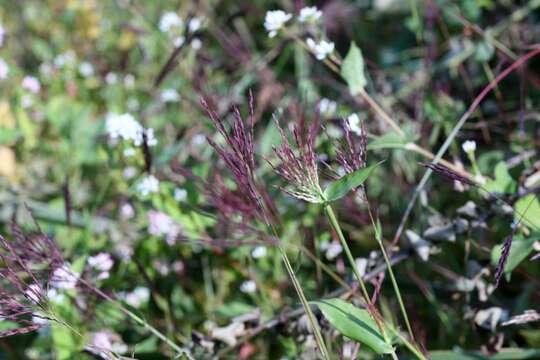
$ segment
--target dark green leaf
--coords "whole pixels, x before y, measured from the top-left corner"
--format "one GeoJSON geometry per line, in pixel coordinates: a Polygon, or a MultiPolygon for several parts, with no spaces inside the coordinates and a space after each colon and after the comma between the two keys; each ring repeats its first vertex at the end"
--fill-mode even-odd
{"type": "Polygon", "coordinates": [[[356,171],[352,173],[348,174],[333,182],[328,186],[324,192],[324,194],[328,202],[334,201],[344,196],[351,190],[363,184],[365,181],[371,174],[382,162],[376,164],[356,171]]]}
{"type": "Polygon", "coordinates": [[[393,347],[385,341],[378,328],[377,325],[366,310],[358,308],[338,298],[311,302],[317,305],[324,315],[327,320],[343,335],[366,345],[379,354],[385,354],[393,352],[393,347]]]}

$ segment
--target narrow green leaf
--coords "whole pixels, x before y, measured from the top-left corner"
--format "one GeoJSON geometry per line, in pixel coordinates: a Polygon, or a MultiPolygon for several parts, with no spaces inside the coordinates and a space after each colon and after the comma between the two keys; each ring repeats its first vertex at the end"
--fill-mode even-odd
{"type": "Polygon", "coordinates": [[[372,141],[368,145],[368,150],[373,150],[393,148],[404,148],[406,144],[414,142],[416,140],[414,136],[408,134],[404,137],[399,134],[392,131],[378,137],[372,141]]]}
{"type": "Polygon", "coordinates": [[[348,85],[350,91],[353,96],[357,95],[365,86],[367,82],[365,77],[364,68],[364,62],[363,57],[361,51],[354,42],[351,42],[349,50],[342,64],[341,69],[341,75],[348,85]]]}
{"type": "Polygon", "coordinates": [[[378,328],[377,325],[366,310],[358,308],[338,298],[315,301],[311,302],[317,305],[325,317],[342,335],[365,344],[378,354],[385,354],[393,352],[393,347],[385,341],[378,328]]]}
{"type": "MultiPolygon", "coordinates": [[[[513,240],[508,259],[505,266],[504,271],[506,273],[510,273],[530,254],[533,249],[533,245],[535,241],[540,240],[540,233],[532,233],[526,238],[521,234],[515,236],[513,240]]],[[[495,266],[498,262],[501,254],[502,245],[498,245],[493,248],[491,256],[491,261],[495,266]]]]}
{"type": "Polygon", "coordinates": [[[328,186],[324,192],[324,194],[328,202],[334,201],[344,196],[352,189],[362,185],[375,169],[379,165],[384,161],[378,163],[362,169],[360,169],[352,173],[348,174],[333,182],[328,186]]]}

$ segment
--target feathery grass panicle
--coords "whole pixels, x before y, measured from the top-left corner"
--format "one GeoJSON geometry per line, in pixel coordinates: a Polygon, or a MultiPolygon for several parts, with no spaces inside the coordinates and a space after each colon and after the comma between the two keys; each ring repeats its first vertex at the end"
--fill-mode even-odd
{"type": "Polygon", "coordinates": [[[282,143],[279,147],[273,147],[274,152],[280,161],[279,165],[270,164],[280,177],[290,184],[291,188],[281,188],[288,194],[299,199],[314,203],[322,203],[325,201],[322,190],[319,184],[317,157],[314,148],[319,125],[317,121],[313,121],[307,130],[305,128],[305,123],[302,116],[298,122],[293,124],[292,134],[294,141],[294,146],[292,145],[278,120],[274,117],[275,122],[281,137],[282,143]]]}
{"type": "Polygon", "coordinates": [[[364,122],[361,123],[359,133],[357,134],[352,131],[351,126],[348,119],[344,119],[344,129],[345,133],[344,140],[336,150],[337,160],[343,168],[346,173],[351,173],[366,166],[367,150],[367,136],[364,122]]]}
{"type": "Polygon", "coordinates": [[[438,174],[448,179],[453,181],[457,181],[471,186],[478,186],[475,182],[468,178],[457,173],[445,166],[440,164],[428,163],[424,163],[420,162],[419,164],[424,167],[429,169],[438,174]]]}
{"type": "Polygon", "coordinates": [[[505,240],[501,250],[501,254],[499,259],[495,274],[495,289],[499,286],[500,281],[504,272],[504,269],[509,256],[515,232],[514,229],[511,234],[507,236],[505,240]]]}

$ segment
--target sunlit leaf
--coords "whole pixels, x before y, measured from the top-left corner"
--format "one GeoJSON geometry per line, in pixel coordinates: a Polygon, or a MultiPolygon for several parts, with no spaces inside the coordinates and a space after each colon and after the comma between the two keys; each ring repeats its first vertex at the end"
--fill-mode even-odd
{"type": "Polygon", "coordinates": [[[328,186],[324,192],[325,196],[328,202],[334,201],[346,195],[350,191],[355,188],[363,184],[365,181],[372,173],[382,162],[370,166],[356,171],[352,173],[348,174],[333,182],[328,186]]]}
{"type": "Polygon", "coordinates": [[[348,84],[349,90],[352,95],[357,95],[365,86],[367,82],[365,77],[364,68],[364,62],[363,57],[361,51],[353,41],[350,46],[349,50],[344,60],[341,67],[341,75],[348,84]]]}

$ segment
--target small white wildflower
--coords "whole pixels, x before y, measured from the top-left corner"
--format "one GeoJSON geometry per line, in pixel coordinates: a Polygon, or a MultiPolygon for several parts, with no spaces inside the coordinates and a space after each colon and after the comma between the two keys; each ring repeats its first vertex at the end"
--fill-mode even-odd
{"type": "Polygon", "coordinates": [[[175,222],[171,217],[164,213],[157,211],[151,211],[148,212],[149,225],[148,230],[149,234],[156,236],[166,236],[166,241],[170,246],[174,245],[176,239],[180,233],[180,225],[175,222]]]}
{"type": "Polygon", "coordinates": [[[206,142],[206,138],[205,135],[201,134],[198,134],[194,135],[191,141],[191,143],[195,146],[200,146],[206,142]]]}
{"type": "Polygon", "coordinates": [[[326,257],[328,260],[332,260],[336,258],[343,250],[342,245],[337,242],[331,242],[326,250],[326,254],[325,252],[326,257]]]}
{"type": "Polygon", "coordinates": [[[25,76],[22,81],[21,85],[24,89],[29,91],[35,94],[39,93],[41,86],[39,81],[36,77],[32,76],[25,76]]]}
{"type": "Polygon", "coordinates": [[[133,307],[137,308],[138,307],[142,304],[147,302],[149,300],[150,296],[150,292],[148,288],[142,287],[137,287],[137,288],[132,291],[132,292],[121,294],[124,299],[126,303],[133,307]]]}
{"type": "Polygon", "coordinates": [[[314,7],[305,7],[300,10],[300,14],[299,15],[298,20],[303,23],[314,23],[318,21],[321,17],[322,15],[322,11],[318,10],[317,7],[313,6],[314,7]]]}
{"type": "MultiPolygon", "coordinates": [[[[123,342],[119,335],[114,334],[107,330],[103,330],[97,332],[93,334],[92,339],[92,346],[99,350],[120,354],[124,353],[128,351],[128,347],[123,342]]],[[[109,358],[105,352],[103,357],[109,358]]]]}
{"type": "Polygon", "coordinates": [[[361,121],[358,115],[355,113],[356,114],[351,114],[347,119],[350,130],[356,134],[360,136],[362,133],[362,129],[360,125],[361,121]]]}
{"type": "Polygon", "coordinates": [[[94,69],[91,63],[87,62],[84,62],[79,65],[79,73],[84,77],[88,77],[93,76],[94,72],[94,69]]]}
{"type": "Polygon", "coordinates": [[[39,303],[40,299],[40,295],[42,291],[42,290],[41,286],[37,284],[30,284],[25,292],[25,295],[28,299],[34,303],[39,303]]]}
{"type": "Polygon", "coordinates": [[[170,272],[170,267],[166,262],[159,260],[157,260],[153,262],[153,266],[157,271],[160,275],[165,276],[169,274],[170,272]]]}
{"type": "Polygon", "coordinates": [[[469,153],[475,152],[476,150],[476,142],[471,140],[467,140],[462,144],[462,148],[464,152],[469,153]]]}
{"type": "Polygon", "coordinates": [[[267,248],[264,246],[258,246],[252,250],[251,254],[253,258],[257,259],[265,257],[267,254],[267,248]]]}
{"type": "Polygon", "coordinates": [[[124,219],[131,219],[135,215],[135,211],[133,207],[133,206],[128,203],[124,203],[120,208],[120,216],[124,219]]]}
{"type": "Polygon", "coordinates": [[[76,55],[74,51],[70,50],[66,52],[59,55],[55,58],[53,62],[56,67],[60,68],[74,64],[76,61],[76,55]]]}
{"type": "Polygon", "coordinates": [[[54,68],[52,64],[48,63],[41,63],[39,67],[39,71],[42,76],[47,78],[52,76],[54,72],[54,68]]]}
{"type": "MultiPolygon", "coordinates": [[[[158,142],[156,138],[155,137],[154,129],[152,128],[148,128],[147,130],[146,128],[146,133],[147,145],[150,146],[154,146],[158,144],[158,142]]],[[[135,145],[139,146],[142,145],[142,140],[140,144],[137,144],[137,142],[135,142],[135,145]]]]}
{"type": "Polygon", "coordinates": [[[0,26],[0,47],[3,46],[4,42],[5,34],[5,30],[1,23],[0,26]]]}
{"type": "Polygon", "coordinates": [[[195,17],[190,20],[188,24],[188,28],[189,32],[193,33],[199,30],[200,29],[202,24],[202,20],[199,18],[195,17]]]}
{"type": "Polygon", "coordinates": [[[135,155],[135,153],[136,153],[134,148],[131,147],[129,148],[124,149],[123,153],[124,157],[131,157],[135,155]]]}
{"type": "Polygon", "coordinates": [[[61,267],[57,268],[53,273],[52,278],[50,283],[52,287],[59,289],[66,289],[64,290],[74,289],[79,279],[79,274],[71,270],[69,263],[64,263],[61,267]]]}
{"type": "Polygon", "coordinates": [[[306,42],[308,46],[312,51],[317,59],[319,60],[323,60],[334,51],[335,46],[333,42],[322,40],[318,43],[314,40],[311,38],[307,38],[306,42]]]}
{"type": "Polygon", "coordinates": [[[135,84],[135,76],[132,74],[126,74],[124,78],[124,86],[127,88],[133,88],[135,84]]]}
{"type": "Polygon", "coordinates": [[[171,29],[176,28],[180,28],[183,26],[183,22],[179,15],[174,12],[167,12],[162,15],[162,16],[159,23],[159,28],[161,32],[169,32],[171,29]]]}
{"type": "Polygon", "coordinates": [[[330,100],[326,98],[322,98],[319,103],[319,104],[318,108],[320,113],[325,115],[330,116],[334,114],[337,108],[337,105],[335,101],[330,100]]]}
{"type": "Polygon", "coordinates": [[[180,47],[184,44],[185,40],[185,37],[183,36],[179,36],[174,38],[173,43],[175,47],[180,47]]]}
{"type": "Polygon", "coordinates": [[[108,72],[105,77],[105,80],[107,84],[111,85],[116,83],[118,79],[118,77],[116,73],[112,72],[108,72]]]}
{"type": "Polygon", "coordinates": [[[138,183],[137,187],[137,191],[143,196],[147,196],[151,194],[152,193],[157,193],[159,190],[159,180],[155,177],[153,175],[149,175],[145,177],[138,183]]]}
{"type": "Polygon", "coordinates": [[[139,122],[130,114],[127,113],[123,114],[108,113],[106,117],[106,122],[105,127],[109,137],[113,139],[132,140],[135,142],[142,142],[142,136],[143,128],[139,122]]]}
{"type": "Polygon", "coordinates": [[[202,45],[202,41],[198,38],[193,38],[191,42],[191,46],[194,50],[198,50],[201,49],[202,45]]]}
{"type": "Polygon", "coordinates": [[[180,100],[180,96],[178,92],[176,90],[172,88],[167,88],[169,89],[164,89],[160,94],[160,98],[162,102],[167,103],[172,103],[177,102],[180,100]]]}
{"type": "Polygon", "coordinates": [[[101,272],[107,272],[111,270],[114,264],[114,260],[112,258],[110,254],[102,252],[88,258],[88,265],[96,270],[100,271],[101,272]]]}
{"type": "Polygon", "coordinates": [[[32,106],[33,102],[32,97],[29,95],[23,95],[21,98],[21,105],[23,108],[27,108],[31,106],[32,106]]]}
{"type": "Polygon", "coordinates": [[[180,260],[177,260],[173,262],[172,267],[174,271],[174,272],[178,273],[182,273],[184,271],[185,267],[184,263],[180,260]]]}
{"type": "Polygon", "coordinates": [[[9,68],[7,64],[4,59],[0,58],[0,79],[6,79],[9,73],[9,68]]]}
{"type": "Polygon", "coordinates": [[[129,179],[133,178],[137,173],[137,169],[136,168],[132,166],[125,167],[122,173],[124,178],[129,179]]]}
{"type": "Polygon", "coordinates": [[[272,11],[267,11],[265,18],[264,26],[267,32],[269,37],[272,38],[276,36],[278,31],[282,28],[284,24],[292,18],[292,14],[289,14],[281,10],[274,10],[272,11]]]}
{"type": "Polygon", "coordinates": [[[366,273],[367,268],[368,264],[368,259],[364,258],[357,258],[355,259],[355,263],[358,273],[362,276],[364,276],[366,273]]]}
{"type": "Polygon", "coordinates": [[[186,200],[187,196],[187,192],[185,189],[181,188],[176,188],[174,191],[174,199],[177,201],[182,202],[186,200]]]}
{"type": "Polygon", "coordinates": [[[62,303],[65,299],[65,295],[54,288],[50,288],[47,292],[47,296],[48,300],[59,304],[60,303],[62,303]]]}
{"type": "Polygon", "coordinates": [[[247,280],[242,283],[240,287],[240,291],[247,294],[251,293],[255,293],[257,289],[257,287],[256,283],[252,280],[247,280]]]}

